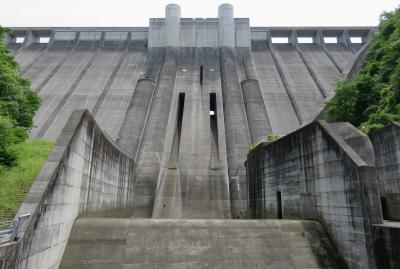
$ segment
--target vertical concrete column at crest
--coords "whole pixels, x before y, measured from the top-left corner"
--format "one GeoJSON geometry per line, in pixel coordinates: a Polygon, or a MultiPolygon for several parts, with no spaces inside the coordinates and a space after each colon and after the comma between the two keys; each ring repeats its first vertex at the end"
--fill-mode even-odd
{"type": "Polygon", "coordinates": [[[169,4],[166,6],[165,13],[165,17],[164,38],[165,46],[175,47],[179,47],[180,39],[180,21],[181,13],[180,6],[175,4],[169,4]]]}
{"type": "Polygon", "coordinates": [[[218,9],[219,31],[219,46],[221,47],[225,46],[230,47],[235,47],[235,27],[233,15],[233,6],[229,4],[221,4],[218,9]]]}
{"type": "Polygon", "coordinates": [[[27,31],[25,35],[25,38],[23,43],[23,47],[27,47],[33,43],[37,42],[35,41],[36,37],[34,35],[32,31],[27,31]]]}
{"type": "Polygon", "coordinates": [[[3,40],[5,43],[7,45],[11,43],[12,43],[12,38],[8,33],[4,33],[2,39],[3,37],[3,40]]]}

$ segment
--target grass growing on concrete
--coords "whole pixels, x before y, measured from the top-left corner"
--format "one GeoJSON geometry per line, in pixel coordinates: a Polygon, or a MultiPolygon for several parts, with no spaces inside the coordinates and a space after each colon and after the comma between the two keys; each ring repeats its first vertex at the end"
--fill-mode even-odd
{"type": "Polygon", "coordinates": [[[13,218],[30,187],[40,171],[41,168],[46,160],[49,153],[54,146],[54,142],[41,140],[26,140],[25,142],[12,146],[12,149],[15,153],[17,157],[17,161],[16,165],[9,168],[0,165],[0,221],[8,220],[13,218]]]}

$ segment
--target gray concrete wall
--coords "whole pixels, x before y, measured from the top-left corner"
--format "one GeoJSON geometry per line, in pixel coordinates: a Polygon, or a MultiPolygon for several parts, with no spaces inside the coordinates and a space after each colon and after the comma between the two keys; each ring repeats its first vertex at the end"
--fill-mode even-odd
{"type": "Polygon", "coordinates": [[[234,50],[229,47],[222,47],[220,50],[220,60],[221,80],[225,128],[227,151],[227,157],[229,177],[229,183],[232,214],[232,218],[240,218],[247,217],[247,187],[245,169],[243,165],[246,157],[246,154],[250,146],[250,137],[244,104],[242,93],[239,82],[237,66],[234,50]]]}
{"type": "Polygon", "coordinates": [[[400,268],[400,222],[386,222],[382,225],[374,225],[375,254],[376,258],[376,264],[377,268],[382,269],[393,269],[400,268]]]}
{"type": "MultiPolygon", "coordinates": [[[[325,122],[319,121],[308,125],[270,144],[264,143],[260,145],[248,155],[247,166],[249,189],[249,205],[252,218],[274,218],[281,217],[291,219],[315,219],[320,221],[325,227],[341,253],[349,268],[374,268],[374,247],[372,225],[382,223],[376,168],[360,157],[356,152],[363,152],[363,149],[352,150],[358,145],[351,138],[353,131],[336,131],[339,126],[331,126],[325,122]],[[281,199],[279,203],[279,195],[280,191],[281,199]]],[[[363,143],[360,147],[369,147],[372,153],[371,145],[363,143]]]]}
{"type": "Polygon", "coordinates": [[[319,269],[342,269],[346,268],[336,251],[329,237],[319,223],[314,221],[262,220],[188,220],[126,219],[79,219],[74,226],[60,269],[83,268],[138,268],[149,269],[180,268],[184,269],[207,268],[234,269],[252,268],[319,269]]]}
{"type": "MultiPolygon", "coordinates": [[[[220,104],[216,104],[215,125],[210,116],[210,93],[216,93],[217,88],[220,94],[220,85],[218,88],[219,62],[212,57],[218,56],[218,49],[212,48],[192,48],[180,48],[178,64],[164,149],[158,181],[156,197],[152,218],[180,218],[193,219],[230,218],[230,209],[229,190],[226,169],[226,153],[224,140],[220,138],[219,130],[224,128],[218,127],[219,110],[223,110],[220,104]],[[180,104],[180,97],[185,94],[184,103],[180,104]]],[[[218,95],[216,102],[221,99],[218,95]]]]}
{"type": "Polygon", "coordinates": [[[377,267],[392,269],[400,267],[400,190],[400,126],[396,122],[385,127],[372,132],[369,136],[374,147],[379,186],[383,216],[386,221],[381,225],[374,226],[375,237],[374,235],[375,244],[376,258],[377,267]]]}
{"type": "Polygon", "coordinates": [[[157,188],[158,177],[160,172],[162,157],[165,147],[167,128],[169,121],[172,99],[176,76],[179,52],[178,48],[169,47],[164,50],[160,51],[159,56],[163,58],[163,62],[158,79],[147,120],[142,135],[137,156],[137,164],[135,168],[135,175],[137,175],[135,182],[135,192],[134,205],[135,209],[134,214],[135,217],[151,217],[154,205],[155,196],[157,188]]]}
{"type": "Polygon", "coordinates": [[[13,254],[19,257],[11,256],[2,261],[6,264],[13,258],[15,259],[4,268],[57,268],[61,261],[67,241],[75,219],[79,216],[115,217],[130,216],[133,190],[133,160],[114,144],[110,138],[102,132],[88,111],[81,110],[73,112],[42,169],[16,215],[32,214],[28,222],[23,228],[18,241],[9,245],[2,245],[0,252],[5,253],[11,248],[16,249],[13,254]]]}
{"type": "MultiPolygon", "coordinates": [[[[70,113],[75,109],[87,108],[93,113],[99,124],[113,139],[117,138],[137,82],[147,72],[148,62],[147,56],[152,54],[151,50],[158,49],[165,46],[164,24],[166,19],[151,19],[150,27],[80,28],[13,28],[16,35],[29,37],[30,42],[14,51],[22,69],[21,73],[32,82],[32,87],[41,96],[43,103],[34,119],[35,128],[32,129],[31,137],[56,139],[70,113]],[[38,44],[39,37],[50,37],[49,44],[38,44]]],[[[303,114],[311,115],[312,120],[317,115],[323,102],[317,98],[320,84],[326,90],[335,80],[339,72],[333,68],[333,59],[343,65],[343,73],[347,64],[352,61],[350,56],[356,56],[345,43],[325,44],[320,40],[322,36],[332,34],[342,36],[343,31],[348,31],[350,35],[364,35],[372,29],[367,27],[339,28],[314,27],[304,28],[274,27],[249,27],[249,19],[233,18],[229,24],[234,24],[233,47],[246,50],[252,46],[252,56],[245,59],[253,58],[255,68],[251,71],[257,75],[273,134],[283,136],[299,127],[299,119],[302,123],[307,120],[303,114]],[[304,56],[302,60],[294,49],[290,52],[295,55],[280,58],[277,52],[274,60],[268,46],[273,36],[295,32],[300,36],[312,34],[316,42],[311,45],[298,44],[304,56]],[[336,52],[328,52],[332,47],[336,52]],[[299,76],[307,79],[300,80],[299,76]]],[[[181,18],[179,28],[179,42],[173,44],[180,47],[219,48],[219,18],[197,19],[181,18]]],[[[238,63],[239,82],[245,79],[242,63],[238,63]]],[[[289,47],[296,45],[296,39],[291,37],[289,47]]],[[[17,44],[10,42],[10,48],[17,44]]]]}
{"type": "Polygon", "coordinates": [[[391,220],[395,220],[400,221],[400,127],[396,122],[373,132],[369,136],[373,144],[375,151],[377,169],[378,173],[381,202],[384,203],[383,208],[384,218],[391,220]]]}

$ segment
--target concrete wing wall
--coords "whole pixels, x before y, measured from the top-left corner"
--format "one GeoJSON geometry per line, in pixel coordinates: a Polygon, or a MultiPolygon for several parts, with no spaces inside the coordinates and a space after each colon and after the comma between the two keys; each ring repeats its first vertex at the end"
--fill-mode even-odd
{"type": "Polygon", "coordinates": [[[385,127],[375,131],[369,135],[375,150],[375,154],[382,208],[383,214],[383,218],[391,221],[386,221],[381,225],[374,226],[375,236],[375,241],[376,259],[378,268],[400,268],[400,178],[400,126],[396,122],[385,127]]]}
{"type": "Polygon", "coordinates": [[[78,110],[73,112],[49,157],[19,210],[17,215],[32,214],[27,225],[22,229],[22,235],[18,241],[9,245],[0,246],[0,253],[8,253],[9,257],[3,257],[4,268],[58,268],[61,261],[68,238],[74,222],[77,217],[82,215],[99,216],[129,216],[133,190],[133,160],[116,146],[101,130],[87,110],[78,110]]]}
{"type": "Polygon", "coordinates": [[[377,171],[378,171],[379,185],[381,199],[384,209],[384,218],[400,221],[400,126],[397,124],[392,124],[370,134],[370,138],[373,144],[375,151],[377,171]]]}
{"type": "Polygon", "coordinates": [[[315,219],[320,221],[326,228],[341,253],[349,268],[374,268],[372,233],[372,224],[382,223],[379,199],[379,193],[377,189],[376,168],[372,165],[367,165],[342,137],[341,133],[337,132],[325,122],[319,121],[313,123],[270,144],[263,143],[248,155],[247,166],[247,174],[249,185],[249,207],[253,218],[265,218],[315,219]]]}

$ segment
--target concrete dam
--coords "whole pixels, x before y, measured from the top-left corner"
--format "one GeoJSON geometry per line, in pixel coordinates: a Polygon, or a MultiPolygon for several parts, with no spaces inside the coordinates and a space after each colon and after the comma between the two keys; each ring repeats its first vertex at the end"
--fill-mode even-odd
{"type": "MultiPolygon", "coordinates": [[[[34,119],[35,126],[30,133],[31,139],[49,139],[58,141],[16,215],[31,214],[13,243],[0,246],[0,268],[356,268],[397,268],[397,240],[398,232],[386,227],[382,214],[374,149],[370,139],[348,124],[330,124],[320,119],[324,103],[332,97],[337,79],[350,77],[361,67],[374,27],[251,27],[248,18],[235,18],[232,5],[224,4],[218,8],[218,18],[181,18],[180,6],[171,4],[166,7],[165,18],[151,18],[148,27],[90,28],[12,28],[13,36],[5,37],[9,49],[21,66],[21,74],[30,80],[32,87],[42,99],[42,104],[34,119]],[[273,143],[267,142],[267,136],[282,138],[273,143]],[[336,168],[316,165],[335,162],[336,168]],[[337,183],[319,183],[330,178],[337,183]],[[250,152],[250,148],[260,141],[264,141],[250,152]]],[[[390,212],[396,212],[397,196],[386,196],[394,206],[390,212]]]]}

